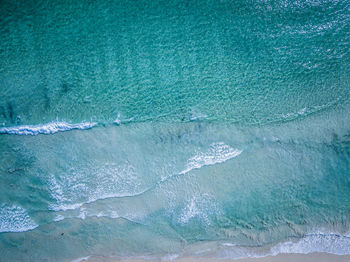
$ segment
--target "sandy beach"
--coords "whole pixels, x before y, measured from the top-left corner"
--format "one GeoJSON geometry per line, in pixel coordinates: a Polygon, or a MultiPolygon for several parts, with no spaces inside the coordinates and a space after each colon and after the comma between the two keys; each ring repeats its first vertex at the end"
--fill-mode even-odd
{"type": "Polygon", "coordinates": [[[111,262],[113,261],[130,262],[160,261],[188,262],[244,262],[307,262],[350,262],[350,255],[338,255],[326,253],[311,253],[309,254],[281,254],[274,256],[270,256],[255,258],[231,259],[205,258],[207,257],[184,257],[173,259],[174,260],[152,259],[132,258],[130,259],[110,258],[99,256],[93,256],[85,258],[74,260],[74,262],[111,262]]]}
{"type": "Polygon", "coordinates": [[[270,256],[258,258],[251,258],[232,260],[234,259],[213,259],[191,258],[185,258],[174,261],[189,262],[200,262],[219,261],[223,262],[223,261],[246,262],[282,262],[280,261],[287,262],[330,262],[334,261],[341,262],[350,262],[350,255],[343,255],[343,256],[325,253],[311,253],[309,254],[280,254],[276,256],[270,256]]]}

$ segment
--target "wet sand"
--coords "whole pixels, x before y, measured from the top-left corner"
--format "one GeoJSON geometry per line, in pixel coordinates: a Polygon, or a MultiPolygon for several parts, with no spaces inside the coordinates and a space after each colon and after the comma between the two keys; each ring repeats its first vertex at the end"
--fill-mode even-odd
{"type": "Polygon", "coordinates": [[[181,257],[176,259],[170,260],[163,260],[159,259],[157,260],[137,258],[127,259],[122,259],[114,258],[114,259],[103,257],[91,257],[87,259],[75,260],[81,262],[85,261],[92,262],[110,262],[114,261],[131,262],[159,261],[187,262],[229,262],[227,261],[236,262],[350,262],[350,255],[337,255],[326,253],[312,253],[308,254],[281,254],[274,256],[270,256],[255,258],[233,259],[223,259],[200,257],[181,257]]]}
{"type": "Polygon", "coordinates": [[[350,255],[346,255],[342,256],[325,253],[312,253],[310,254],[280,254],[276,256],[270,256],[258,258],[235,259],[212,259],[190,258],[185,258],[176,260],[174,261],[181,262],[197,262],[201,261],[205,262],[214,261],[218,261],[225,262],[223,261],[246,262],[350,262],[350,255]]]}

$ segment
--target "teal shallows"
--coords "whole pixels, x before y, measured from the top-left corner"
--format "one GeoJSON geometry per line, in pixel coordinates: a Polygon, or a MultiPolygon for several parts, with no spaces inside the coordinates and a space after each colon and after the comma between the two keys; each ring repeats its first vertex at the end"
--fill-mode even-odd
{"type": "Polygon", "coordinates": [[[301,4],[296,2],[210,1],[189,2],[175,1],[115,1],[73,3],[56,1],[34,3],[9,1],[2,4],[1,19],[1,80],[0,122],[8,126],[19,124],[40,124],[58,119],[74,123],[83,121],[112,122],[120,112],[123,119],[134,117],[134,121],[189,121],[191,113],[204,115],[210,120],[260,124],[294,118],[327,108],[349,99],[349,55],[348,51],[349,31],[349,1],[324,1],[318,5],[312,2],[301,4]]]}
{"type": "Polygon", "coordinates": [[[68,261],[89,255],[170,257],[175,254],[204,255],[232,258],[288,252],[328,252],[338,254],[349,254],[350,167],[349,48],[349,1],[186,1],[155,1],[39,2],[35,3],[2,1],[0,15],[0,124],[0,200],[0,261],[68,261]],[[50,135],[11,135],[8,128],[36,133],[55,133],[50,135]],[[83,129],[87,126],[91,129],[57,132],[45,132],[53,127],[60,129],[83,129]]]}
{"type": "Polygon", "coordinates": [[[0,224],[3,231],[15,231],[19,228],[36,229],[21,233],[0,233],[1,256],[14,260],[22,260],[26,257],[33,261],[48,259],[64,261],[88,255],[104,255],[133,256],[188,252],[193,255],[208,248],[201,246],[205,243],[211,246],[211,253],[220,256],[223,243],[232,243],[243,249],[241,256],[267,253],[270,247],[289,239],[298,239],[309,233],[325,233],[326,240],[313,239],[299,253],[312,248],[335,253],[348,253],[348,238],[340,236],[335,239],[327,233],[347,234],[349,227],[349,213],[350,181],[348,176],[350,167],[349,134],[349,105],[303,119],[287,123],[262,127],[240,127],[236,125],[201,122],[183,123],[142,123],[130,125],[99,127],[84,131],[79,130],[48,135],[29,136],[1,135],[1,201],[2,219],[0,224]],[[31,249],[32,243],[41,250],[31,249]],[[67,252],[58,252],[57,248],[62,248],[67,252]],[[17,216],[21,219],[15,221],[10,219],[17,216]]]}

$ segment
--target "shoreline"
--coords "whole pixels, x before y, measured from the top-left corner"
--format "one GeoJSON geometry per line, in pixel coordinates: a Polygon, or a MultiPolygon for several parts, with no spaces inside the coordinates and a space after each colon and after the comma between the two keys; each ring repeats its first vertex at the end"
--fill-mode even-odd
{"type": "Polygon", "coordinates": [[[172,259],[156,258],[158,259],[146,258],[129,258],[125,259],[118,257],[112,258],[101,256],[91,256],[78,259],[71,261],[78,262],[134,262],[157,261],[189,262],[249,262],[331,262],[335,261],[340,262],[350,262],[350,254],[344,255],[340,255],[328,253],[320,252],[315,252],[313,253],[304,254],[298,253],[281,253],[274,256],[271,255],[263,257],[253,257],[233,259],[234,258],[225,258],[203,257],[196,257],[192,256],[186,257],[181,257],[172,259]]]}
{"type": "Polygon", "coordinates": [[[281,253],[277,255],[273,256],[258,257],[254,258],[253,257],[249,258],[231,259],[206,258],[182,258],[173,260],[179,262],[200,262],[198,261],[204,262],[217,261],[226,262],[230,261],[237,262],[331,262],[335,261],[340,262],[350,262],[350,255],[338,255],[327,253],[321,253],[317,252],[317,253],[302,254],[294,253],[281,253]]]}

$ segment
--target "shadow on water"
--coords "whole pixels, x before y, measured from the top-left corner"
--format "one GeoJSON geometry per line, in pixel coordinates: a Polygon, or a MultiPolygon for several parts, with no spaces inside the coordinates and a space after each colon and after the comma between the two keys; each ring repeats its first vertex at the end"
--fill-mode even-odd
{"type": "Polygon", "coordinates": [[[12,123],[16,122],[15,121],[15,115],[12,103],[8,102],[7,105],[8,116],[7,117],[11,122],[12,123]]]}
{"type": "Polygon", "coordinates": [[[45,110],[51,109],[50,108],[51,100],[48,94],[48,87],[46,86],[45,85],[43,89],[44,95],[44,106],[45,110]]]}
{"type": "Polygon", "coordinates": [[[61,86],[62,93],[65,94],[70,90],[69,85],[67,83],[63,82],[61,86]]]}

